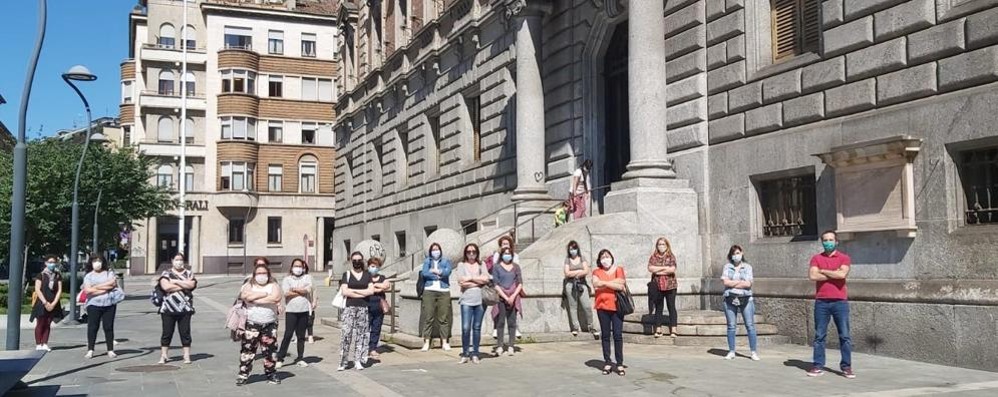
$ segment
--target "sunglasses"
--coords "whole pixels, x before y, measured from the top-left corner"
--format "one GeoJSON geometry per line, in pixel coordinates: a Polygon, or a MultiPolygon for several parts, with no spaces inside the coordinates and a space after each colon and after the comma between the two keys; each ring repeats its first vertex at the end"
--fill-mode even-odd
{"type": "Polygon", "coordinates": [[[471,250],[464,252],[467,254],[477,254],[477,251],[471,250]]]}

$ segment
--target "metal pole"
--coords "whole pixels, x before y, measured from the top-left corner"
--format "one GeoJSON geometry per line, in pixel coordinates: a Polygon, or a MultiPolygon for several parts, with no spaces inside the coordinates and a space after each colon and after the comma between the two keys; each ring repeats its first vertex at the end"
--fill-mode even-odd
{"type": "Polygon", "coordinates": [[[183,27],[181,30],[182,59],[181,88],[181,126],[180,130],[181,134],[180,145],[181,152],[180,159],[180,177],[181,181],[179,190],[180,194],[180,210],[178,248],[178,252],[184,255],[184,259],[190,260],[187,256],[185,249],[186,225],[186,169],[187,101],[188,92],[187,91],[187,61],[188,47],[186,38],[188,33],[188,20],[187,1],[183,1],[183,27]]]}
{"type": "Polygon", "coordinates": [[[84,103],[87,116],[87,127],[86,136],[83,149],[78,164],[74,182],[71,225],[70,266],[70,316],[63,322],[72,323],[77,322],[78,314],[76,302],[76,297],[79,291],[79,285],[77,275],[78,266],[79,238],[79,197],[78,199],[80,177],[84,160],[87,152],[91,137],[92,127],[92,117],[90,107],[88,102],[80,90],[69,79],[63,78],[76,92],[84,103]]]}
{"type": "Polygon", "coordinates": [[[11,227],[9,252],[8,259],[10,263],[7,328],[5,350],[18,350],[20,342],[20,322],[21,306],[23,295],[23,284],[24,262],[21,261],[26,251],[24,246],[25,236],[24,222],[25,218],[27,169],[26,137],[26,115],[34,76],[44,39],[46,27],[47,11],[47,5],[46,0],[39,0],[39,23],[34,50],[30,59],[20,105],[19,114],[18,136],[14,149],[11,227]]]}
{"type": "MultiPolygon", "coordinates": [[[[98,233],[99,229],[98,225],[99,217],[98,218],[100,204],[102,193],[102,187],[99,186],[98,195],[96,201],[94,210],[93,233],[92,245],[91,252],[97,254],[99,245],[98,242],[98,233]]],[[[103,183],[103,175],[102,168],[99,167],[99,180],[98,182],[101,186],[103,183]]]]}

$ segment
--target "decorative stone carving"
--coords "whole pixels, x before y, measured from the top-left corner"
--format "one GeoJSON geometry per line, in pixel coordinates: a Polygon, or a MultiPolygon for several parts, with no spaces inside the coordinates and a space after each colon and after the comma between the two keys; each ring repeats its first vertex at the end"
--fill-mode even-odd
{"type": "Polygon", "coordinates": [[[504,15],[508,19],[521,13],[527,5],[527,0],[508,0],[504,5],[505,9],[504,15]]]}
{"type": "Polygon", "coordinates": [[[602,10],[610,19],[615,18],[623,13],[625,9],[624,5],[621,4],[620,0],[592,0],[593,5],[598,9],[602,10]]]}
{"type": "Polygon", "coordinates": [[[914,216],[913,162],[919,151],[923,140],[907,136],[897,136],[888,138],[836,147],[829,152],[816,155],[827,165],[834,168],[835,182],[835,199],[839,237],[843,239],[851,239],[855,233],[894,231],[899,237],[914,238],[917,228],[914,216]]]}

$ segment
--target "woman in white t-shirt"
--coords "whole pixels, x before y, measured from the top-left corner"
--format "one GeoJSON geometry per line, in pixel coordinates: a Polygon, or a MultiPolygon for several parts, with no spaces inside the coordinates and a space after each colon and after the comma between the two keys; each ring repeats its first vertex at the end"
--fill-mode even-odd
{"type": "Polygon", "coordinates": [[[590,173],[592,166],[592,160],[585,160],[580,168],[576,169],[572,175],[570,195],[571,193],[572,215],[572,220],[580,219],[586,216],[586,212],[587,206],[591,199],[591,194],[590,173]]]}
{"type": "Polygon", "coordinates": [[[270,384],[281,384],[276,372],[277,335],[278,305],[283,297],[281,289],[269,268],[269,261],[265,258],[256,258],[253,275],[241,288],[239,297],[244,303],[246,307],[246,327],[242,337],[239,370],[236,385],[244,385],[249,376],[258,347],[262,347],[264,358],[264,371],[270,384]]]}

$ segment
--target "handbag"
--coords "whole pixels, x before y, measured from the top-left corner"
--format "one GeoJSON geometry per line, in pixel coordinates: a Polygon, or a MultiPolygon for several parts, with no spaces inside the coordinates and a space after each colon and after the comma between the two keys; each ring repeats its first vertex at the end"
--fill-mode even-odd
{"type": "Polygon", "coordinates": [[[625,281],[625,286],[624,290],[620,291],[615,291],[615,295],[617,312],[624,316],[634,313],[634,302],[631,294],[628,287],[626,285],[626,279],[625,281]]]}
{"type": "Polygon", "coordinates": [[[225,327],[230,330],[230,338],[234,341],[240,341],[245,330],[247,319],[245,305],[243,301],[237,299],[227,313],[225,327]]]}
{"type": "Polygon", "coordinates": [[[116,287],[116,288],[110,291],[109,295],[112,301],[112,304],[115,305],[121,302],[125,299],[125,294],[120,287],[116,287]]]}
{"type": "Polygon", "coordinates": [[[416,288],[417,298],[422,298],[424,292],[425,286],[425,279],[422,273],[422,271],[421,270],[418,274],[417,283],[416,288]]]}
{"type": "Polygon", "coordinates": [[[383,314],[389,314],[391,310],[391,306],[387,299],[387,298],[382,297],[379,302],[381,310],[383,314]]]}
{"type": "Polygon", "coordinates": [[[480,287],[482,298],[482,302],[484,305],[491,306],[497,305],[499,303],[500,299],[499,295],[494,283],[490,282],[489,284],[480,287]]]}
{"type": "Polygon", "coordinates": [[[342,292],[338,291],[337,292],[332,301],[332,306],[339,309],[345,309],[346,307],[346,299],[342,292]]]}

